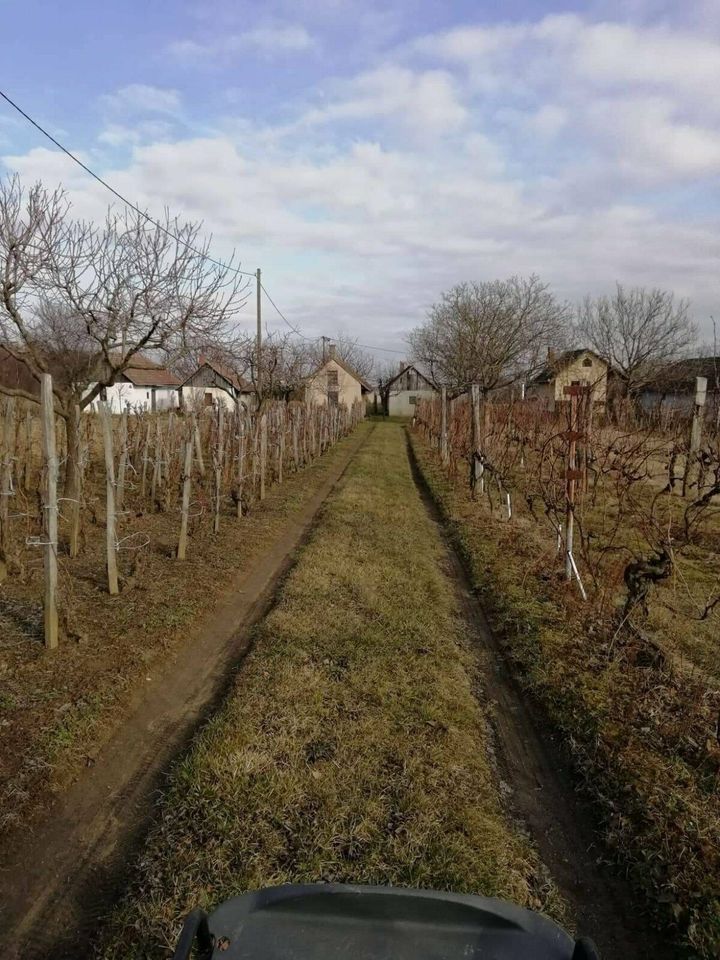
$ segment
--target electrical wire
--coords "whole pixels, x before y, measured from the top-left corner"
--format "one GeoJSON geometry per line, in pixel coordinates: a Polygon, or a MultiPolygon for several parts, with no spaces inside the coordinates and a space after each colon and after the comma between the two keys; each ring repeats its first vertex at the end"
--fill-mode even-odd
{"type": "Polygon", "coordinates": [[[96,173],[28,114],[4,92],[0,89],[0,96],[33,126],[81,168],[127,206],[176,242],[212,263],[236,274],[249,277],[254,277],[257,275],[215,259],[206,253],[194,247],[167,228],[125,197],[110,184],[96,173]]]}
{"type": "MultiPolygon", "coordinates": [[[[215,265],[238,275],[255,278],[257,273],[252,273],[215,259],[205,252],[194,247],[168,229],[124,196],[102,177],[96,173],[76,155],[66,147],[4,92],[0,88],[0,96],[15,110],[36,129],[89,175],[123,203],[176,242],[215,265]]],[[[277,305],[261,281],[260,285],[268,300],[281,318],[295,335],[307,341],[316,342],[324,338],[307,336],[291,323],[277,305]]],[[[405,355],[407,351],[355,343],[359,348],[375,351],[405,355]]]]}

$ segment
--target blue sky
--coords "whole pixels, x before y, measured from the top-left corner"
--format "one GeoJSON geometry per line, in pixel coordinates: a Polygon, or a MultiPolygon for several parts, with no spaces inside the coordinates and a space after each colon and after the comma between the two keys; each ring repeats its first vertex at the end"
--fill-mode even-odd
{"type": "MultiPolygon", "coordinates": [[[[428,2],[376,3],[371,0],[279,0],[251,3],[132,0],[102,4],[68,0],[64,2],[3,3],[5,91],[124,193],[145,207],[204,221],[220,257],[235,248],[246,270],[262,266],[268,287],[286,314],[309,335],[349,333],[368,343],[397,347],[442,289],[456,282],[536,272],[570,300],[612,289],[615,281],[670,287],[690,299],[704,331],[718,308],[720,197],[720,4],[713,0],[624,0],[620,2],[428,2]]],[[[19,171],[24,179],[65,184],[79,216],[101,217],[110,197],[5,107],[0,110],[0,156],[6,169],[19,171]]],[[[283,324],[267,310],[270,327],[283,324]]]]}

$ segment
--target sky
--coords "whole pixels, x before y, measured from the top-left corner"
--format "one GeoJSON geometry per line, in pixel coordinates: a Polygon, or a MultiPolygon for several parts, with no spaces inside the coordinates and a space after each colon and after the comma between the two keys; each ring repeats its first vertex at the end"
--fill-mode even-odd
{"type": "MultiPolygon", "coordinates": [[[[346,334],[372,346],[398,351],[442,291],[457,283],[536,273],[569,301],[613,291],[615,283],[663,287],[691,300],[693,314],[707,340],[712,316],[720,317],[720,2],[716,0],[544,0],[416,0],[267,0],[261,4],[227,0],[63,0],[0,0],[3,26],[2,90],[122,193],[157,216],[166,208],[183,219],[202,220],[218,258],[235,251],[246,271],[261,267],[267,288],[285,316],[307,336],[346,334]]],[[[3,103],[0,107],[0,161],[5,171],[67,188],[77,216],[101,219],[113,198],[3,103]]],[[[268,303],[263,312],[270,330],[288,329],[268,303]]],[[[252,302],[243,312],[252,323],[252,302]]]]}

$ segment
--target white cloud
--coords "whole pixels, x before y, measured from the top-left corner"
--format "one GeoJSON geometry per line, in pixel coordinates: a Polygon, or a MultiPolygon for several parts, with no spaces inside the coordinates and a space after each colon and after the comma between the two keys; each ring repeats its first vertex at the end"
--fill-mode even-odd
{"type": "Polygon", "coordinates": [[[129,114],[147,113],[172,114],[178,113],[181,103],[179,93],[175,90],[143,84],[131,84],[101,98],[102,105],[116,113],[129,114]]]}
{"type": "Polygon", "coordinates": [[[263,56],[270,57],[309,50],[316,46],[316,40],[304,26],[291,23],[271,23],[257,26],[243,32],[230,32],[206,41],[186,39],[173,42],[168,49],[171,55],[181,61],[209,61],[215,58],[224,58],[243,52],[254,51],[263,56]]]}

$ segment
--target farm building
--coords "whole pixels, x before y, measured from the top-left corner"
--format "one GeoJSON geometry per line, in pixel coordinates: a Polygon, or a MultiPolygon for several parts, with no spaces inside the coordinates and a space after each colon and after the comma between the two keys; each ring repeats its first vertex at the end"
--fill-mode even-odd
{"type": "MultiPolygon", "coordinates": [[[[180,380],[170,371],[142,354],[137,354],[132,357],[129,365],[116,379],[114,384],[101,390],[97,400],[108,402],[112,412],[119,413],[127,409],[133,410],[142,409],[154,411],[177,408],[179,404],[179,392],[180,380]]],[[[98,401],[94,401],[87,409],[96,408],[98,401]]],[[[95,384],[89,383],[86,394],[93,388],[95,384]]]]}
{"type": "Polygon", "coordinates": [[[706,416],[717,417],[720,401],[720,357],[709,357],[689,358],[670,365],[662,374],[644,388],[640,395],[640,402],[644,409],[651,413],[661,414],[674,413],[684,416],[692,414],[694,407],[697,377],[705,378],[707,382],[705,409],[706,416]]]}
{"type": "Polygon", "coordinates": [[[358,373],[336,355],[335,345],[331,344],[328,349],[328,356],[313,373],[306,378],[304,386],[304,400],[310,404],[345,404],[350,410],[354,403],[363,401],[373,388],[358,373]]]}
{"type": "Polygon", "coordinates": [[[252,384],[221,363],[202,356],[196,370],[183,381],[180,390],[182,406],[210,406],[222,403],[229,409],[234,409],[238,401],[248,408],[254,403],[254,394],[252,384]]]}
{"type": "Polygon", "coordinates": [[[593,402],[604,405],[607,397],[608,363],[593,351],[584,348],[565,351],[557,355],[549,350],[547,361],[542,370],[526,384],[526,399],[537,400],[548,410],[553,410],[557,404],[565,401],[564,387],[574,384],[590,385],[593,402]]]}
{"type": "Polygon", "coordinates": [[[391,416],[409,417],[414,415],[416,405],[419,399],[431,399],[437,391],[431,381],[413,365],[404,365],[396,375],[382,384],[380,391],[384,414],[391,416]]]}

